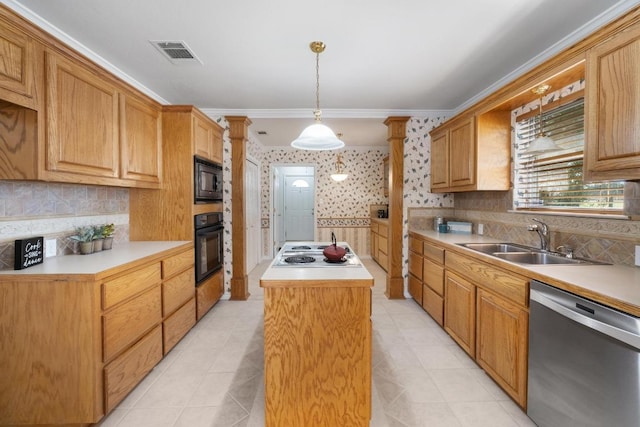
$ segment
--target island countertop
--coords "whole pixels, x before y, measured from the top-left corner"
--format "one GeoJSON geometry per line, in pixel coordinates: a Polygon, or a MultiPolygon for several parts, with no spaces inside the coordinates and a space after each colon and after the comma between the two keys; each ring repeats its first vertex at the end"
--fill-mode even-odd
{"type": "MultiPolygon", "coordinates": [[[[350,267],[337,265],[328,267],[316,268],[309,267],[275,266],[279,253],[262,276],[260,282],[260,286],[264,288],[271,287],[293,286],[297,282],[303,281],[308,282],[307,285],[327,286],[339,280],[343,286],[373,286],[373,278],[366,268],[362,264],[360,259],[360,266],[352,266],[350,267]]],[[[327,245],[331,242],[312,242],[318,245],[323,244],[327,245]]],[[[338,245],[345,246],[346,242],[338,242],[338,245]]]]}

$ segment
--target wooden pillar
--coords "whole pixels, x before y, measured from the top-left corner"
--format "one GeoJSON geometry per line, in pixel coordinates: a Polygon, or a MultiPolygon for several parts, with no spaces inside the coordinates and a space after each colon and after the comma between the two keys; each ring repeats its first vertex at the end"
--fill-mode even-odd
{"type": "Polygon", "coordinates": [[[246,269],[246,236],[245,197],[244,193],[245,183],[246,145],[248,138],[248,126],[252,123],[246,116],[226,116],[230,129],[229,134],[232,146],[232,159],[231,163],[232,175],[232,277],[230,282],[231,290],[230,300],[247,300],[250,295],[248,288],[248,275],[246,269]]]}
{"type": "Polygon", "coordinates": [[[402,256],[403,232],[403,197],[404,143],[406,136],[406,124],[410,117],[388,117],[384,123],[388,128],[389,158],[389,185],[388,192],[389,196],[388,221],[388,245],[387,249],[388,259],[388,268],[385,295],[390,299],[404,299],[404,291],[403,264],[402,256]]]}

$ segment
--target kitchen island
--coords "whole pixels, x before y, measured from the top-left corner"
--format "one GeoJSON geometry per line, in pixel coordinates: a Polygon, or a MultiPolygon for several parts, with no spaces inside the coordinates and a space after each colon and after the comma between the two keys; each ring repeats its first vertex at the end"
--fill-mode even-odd
{"type": "MultiPolygon", "coordinates": [[[[353,263],[328,265],[321,268],[278,264],[282,259],[285,246],[261,278],[260,284],[264,289],[265,426],[368,426],[371,415],[371,290],[373,278],[351,250],[353,263]]],[[[343,241],[338,246],[349,247],[343,241]]]]}

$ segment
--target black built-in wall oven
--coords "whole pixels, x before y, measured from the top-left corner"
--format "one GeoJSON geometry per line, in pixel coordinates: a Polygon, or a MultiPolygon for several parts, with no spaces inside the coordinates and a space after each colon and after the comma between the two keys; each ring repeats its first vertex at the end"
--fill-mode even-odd
{"type": "Polygon", "coordinates": [[[207,278],[221,268],[223,264],[223,214],[220,212],[213,212],[195,216],[195,263],[196,287],[207,278]]]}

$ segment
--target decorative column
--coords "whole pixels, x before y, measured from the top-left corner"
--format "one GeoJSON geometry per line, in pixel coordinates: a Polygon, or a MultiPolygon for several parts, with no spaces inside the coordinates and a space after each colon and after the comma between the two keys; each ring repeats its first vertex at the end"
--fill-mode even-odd
{"type": "Polygon", "coordinates": [[[246,269],[246,238],[245,231],[246,227],[244,187],[245,188],[246,143],[248,139],[248,127],[252,122],[245,116],[226,116],[230,129],[229,134],[232,146],[232,159],[231,163],[232,175],[232,277],[230,282],[231,290],[230,300],[247,300],[250,295],[248,288],[248,277],[246,269]]]}
{"type": "Polygon", "coordinates": [[[406,124],[410,117],[388,117],[384,123],[388,128],[389,158],[389,180],[388,197],[389,201],[388,216],[388,245],[387,249],[388,259],[388,268],[385,295],[390,299],[404,299],[404,286],[402,249],[403,239],[403,197],[404,143],[406,136],[406,124]]]}

